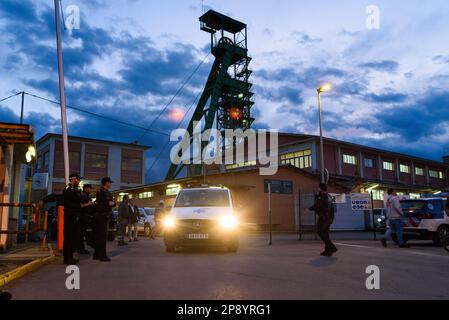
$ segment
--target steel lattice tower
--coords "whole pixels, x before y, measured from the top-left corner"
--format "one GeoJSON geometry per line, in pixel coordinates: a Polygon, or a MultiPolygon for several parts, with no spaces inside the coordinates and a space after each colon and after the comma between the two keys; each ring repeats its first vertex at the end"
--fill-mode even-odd
{"type": "MultiPolygon", "coordinates": [[[[252,58],[248,57],[247,38],[247,25],[215,11],[210,10],[200,17],[201,30],[211,34],[211,51],[215,59],[205,87],[191,120],[187,128],[188,135],[191,143],[193,139],[194,124],[204,119],[204,125],[203,132],[212,129],[216,118],[217,128],[220,132],[227,129],[250,129],[254,120],[251,116],[251,109],[255,103],[250,99],[254,95],[251,91],[252,85],[249,81],[252,71],[248,68],[252,58]]],[[[172,165],[165,180],[174,180],[181,172],[185,165],[172,165]]],[[[201,151],[207,146],[207,142],[202,145],[201,151]]],[[[201,171],[201,165],[200,170],[196,170],[198,175],[201,171]]]]}

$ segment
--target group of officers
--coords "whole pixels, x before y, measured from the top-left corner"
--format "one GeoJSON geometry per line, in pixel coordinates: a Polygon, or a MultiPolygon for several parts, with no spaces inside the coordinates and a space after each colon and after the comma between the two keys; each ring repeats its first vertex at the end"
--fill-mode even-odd
{"type": "Polygon", "coordinates": [[[109,220],[112,214],[112,210],[116,204],[110,191],[113,181],[108,177],[101,179],[101,187],[96,193],[96,200],[94,203],[90,196],[93,190],[91,185],[86,184],[81,191],[80,184],[82,177],[78,174],[71,174],[69,178],[70,183],[66,187],[63,192],[64,216],[64,244],[63,248],[64,264],[69,265],[76,265],[79,261],[73,257],[73,253],[78,251],[78,254],[91,254],[85,247],[84,242],[89,219],[93,219],[92,223],[93,231],[93,246],[95,251],[92,259],[104,262],[111,261],[106,252],[106,248],[109,220]]]}

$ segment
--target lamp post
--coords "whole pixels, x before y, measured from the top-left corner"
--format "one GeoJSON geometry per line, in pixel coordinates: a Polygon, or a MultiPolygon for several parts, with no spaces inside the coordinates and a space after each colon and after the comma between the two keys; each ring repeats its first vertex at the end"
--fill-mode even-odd
{"type": "Polygon", "coordinates": [[[324,159],[324,155],[323,134],[323,126],[322,115],[321,98],[321,94],[330,90],[331,90],[331,86],[330,84],[326,84],[317,89],[318,97],[319,118],[320,136],[320,161],[321,181],[323,183],[325,183],[324,170],[325,170],[324,159]]]}

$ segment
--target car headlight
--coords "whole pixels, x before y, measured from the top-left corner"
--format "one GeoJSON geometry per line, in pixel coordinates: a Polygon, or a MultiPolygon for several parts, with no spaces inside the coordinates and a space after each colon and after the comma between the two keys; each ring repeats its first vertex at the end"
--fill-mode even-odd
{"type": "Polygon", "coordinates": [[[231,215],[227,215],[229,216],[225,216],[220,219],[220,224],[222,228],[227,229],[234,229],[237,227],[238,223],[238,221],[236,217],[231,215]]]}
{"type": "Polygon", "coordinates": [[[163,221],[163,227],[166,229],[172,229],[176,226],[176,222],[174,218],[172,217],[166,217],[163,221]]]}

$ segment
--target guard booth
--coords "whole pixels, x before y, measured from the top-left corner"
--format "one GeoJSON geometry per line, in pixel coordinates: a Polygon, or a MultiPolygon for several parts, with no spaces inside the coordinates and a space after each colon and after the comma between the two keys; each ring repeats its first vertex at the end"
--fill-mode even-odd
{"type": "MultiPolygon", "coordinates": [[[[33,129],[30,125],[7,123],[0,122],[0,204],[7,204],[23,202],[23,196],[26,195],[30,185],[27,178],[31,176],[31,171],[35,158],[34,135],[33,129]]],[[[7,233],[16,230],[21,226],[23,214],[31,210],[24,206],[9,206],[0,206],[0,246],[0,252],[4,252],[18,242],[16,241],[17,233],[7,233]]]]}

